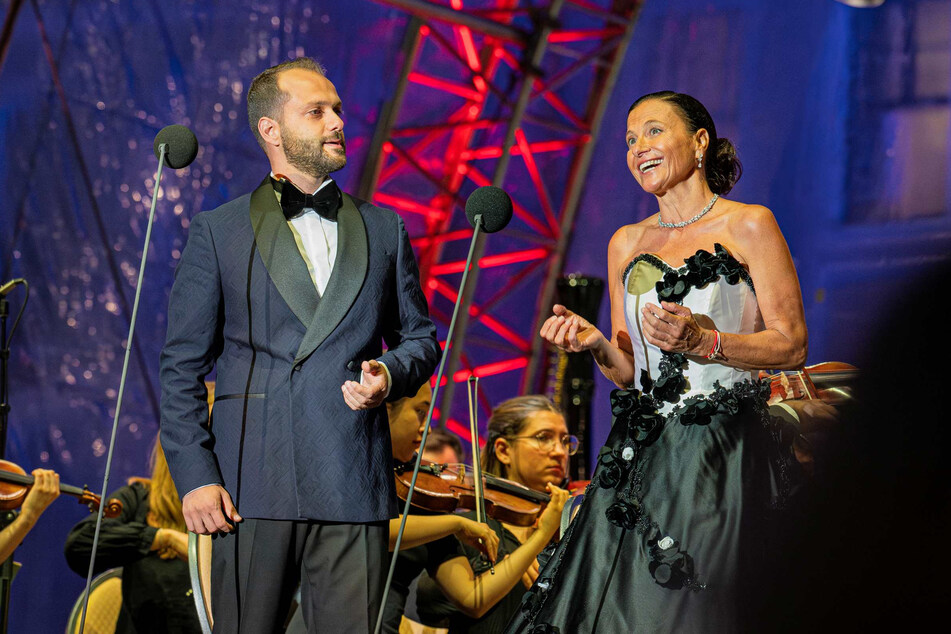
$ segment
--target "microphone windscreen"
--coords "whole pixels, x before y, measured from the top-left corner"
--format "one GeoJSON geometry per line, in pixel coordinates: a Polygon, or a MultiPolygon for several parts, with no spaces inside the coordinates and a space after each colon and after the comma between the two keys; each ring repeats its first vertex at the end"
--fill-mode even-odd
{"type": "Polygon", "coordinates": [[[475,227],[475,220],[478,215],[482,215],[482,230],[487,233],[497,232],[507,226],[513,216],[513,204],[508,194],[500,188],[493,186],[484,186],[476,189],[469,197],[466,202],[465,213],[471,225],[475,227]]]}
{"type": "Polygon", "coordinates": [[[164,127],[156,136],[152,147],[156,157],[160,157],[160,147],[163,143],[167,145],[165,160],[166,165],[174,169],[178,169],[188,166],[196,157],[198,150],[198,142],[193,132],[185,126],[175,124],[164,127]]]}

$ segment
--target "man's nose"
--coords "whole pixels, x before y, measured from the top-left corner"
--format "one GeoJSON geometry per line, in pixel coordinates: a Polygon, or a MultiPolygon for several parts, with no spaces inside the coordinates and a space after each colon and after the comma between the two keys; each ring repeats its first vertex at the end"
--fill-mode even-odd
{"type": "Polygon", "coordinates": [[[344,122],[341,116],[337,112],[330,111],[326,118],[328,131],[334,132],[335,131],[342,131],[344,126],[344,122]]]}

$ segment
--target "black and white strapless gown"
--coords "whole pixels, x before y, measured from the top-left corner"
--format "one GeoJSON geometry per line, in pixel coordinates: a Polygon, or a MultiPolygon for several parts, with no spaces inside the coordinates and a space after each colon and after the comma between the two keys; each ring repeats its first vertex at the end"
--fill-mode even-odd
{"type": "Polygon", "coordinates": [[[700,251],[676,269],[652,254],[635,257],[624,273],[626,319],[640,376],[631,388],[612,392],[613,426],[580,510],[507,629],[511,633],[742,632],[753,628],[757,593],[769,579],[769,557],[779,547],[784,505],[797,473],[789,445],[791,438],[767,413],[768,387],[755,380],[752,373],[700,358],[662,352],[645,341],[640,328],[640,308],[647,302],[674,301],[690,308],[703,325],[725,332],[749,334],[763,328],[752,280],[739,263],[719,244],[713,253],[700,251]]]}

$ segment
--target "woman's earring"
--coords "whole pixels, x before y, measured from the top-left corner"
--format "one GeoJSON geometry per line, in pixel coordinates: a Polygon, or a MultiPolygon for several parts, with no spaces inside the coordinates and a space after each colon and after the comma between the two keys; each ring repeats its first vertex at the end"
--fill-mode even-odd
{"type": "Polygon", "coordinates": [[[698,160],[698,169],[701,169],[702,167],[702,163],[703,155],[702,151],[699,155],[698,160]]]}

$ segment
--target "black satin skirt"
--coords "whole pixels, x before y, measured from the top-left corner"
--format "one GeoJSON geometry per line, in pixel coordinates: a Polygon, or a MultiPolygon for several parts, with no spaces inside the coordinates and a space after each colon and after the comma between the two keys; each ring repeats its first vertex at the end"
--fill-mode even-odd
{"type": "Polygon", "coordinates": [[[761,388],[746,381],[691,403],[666,416],[644,411],[637,392],[614,391],[615,420],[582,506],[506,630],[510,633],[585,633],[734,632],[756,631],[770,619],[770,579],[783,572],[772,565],[787,535],[789,502],[799,476],[790,445],[795,432],[769,416],[761,388]]]}

